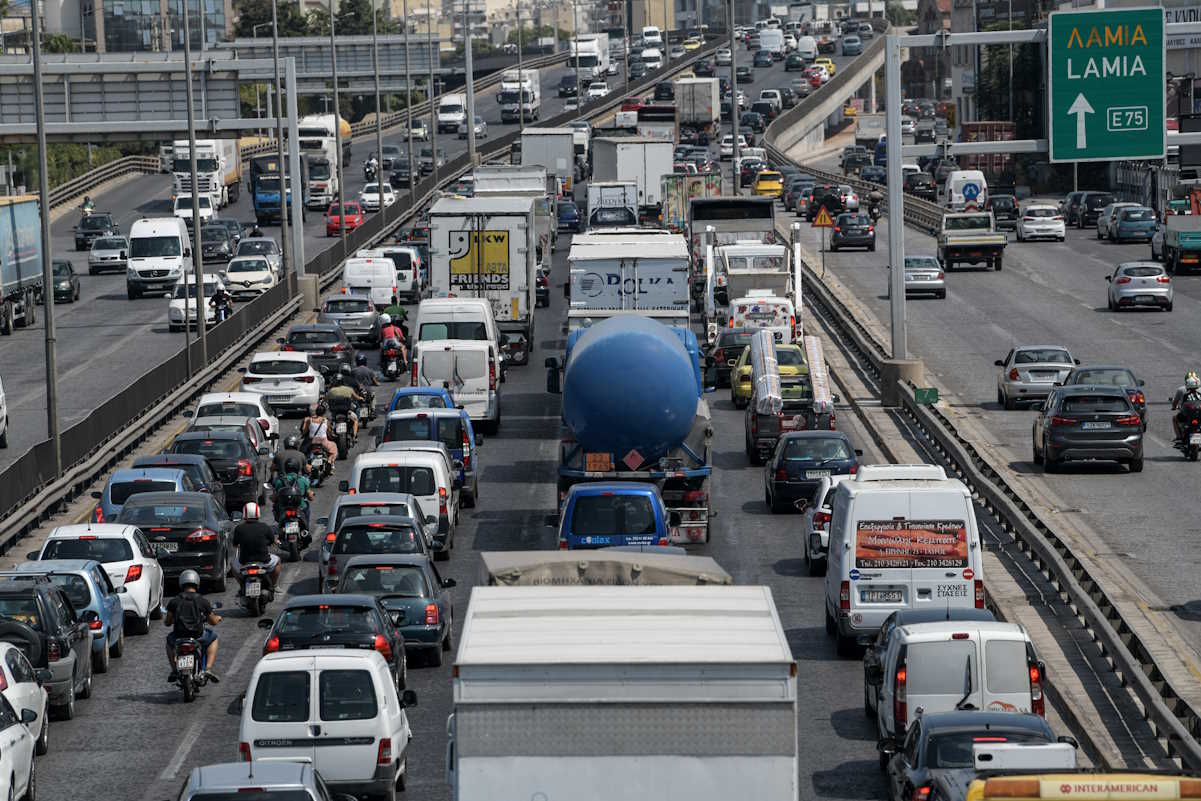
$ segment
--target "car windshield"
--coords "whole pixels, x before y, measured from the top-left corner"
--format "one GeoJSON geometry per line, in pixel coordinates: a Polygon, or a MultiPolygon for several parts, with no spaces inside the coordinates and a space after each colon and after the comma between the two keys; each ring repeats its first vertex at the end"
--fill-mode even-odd
{"type": "Polygon", "coordinates": [[[1039,364],[1043,363],[1062,364],[1070,364],[1072,360],[1069,354],[1065,350],[1050,348],[1045,349],[1029,349],[1017,351],[1014,358],[1014,364],[1039,364]]]}
{"type": "Polygon", "coordinates": [[[171,452],[177,453],[202,455],[209,459],[213,458],[231,460],[240,459],[246,455],[243,443],[233,439],[178,439],[171,445],[171,452]]]}
{"type": "Polygon", "coordinates": [[[351,299],[334,299],[326,301],[324,310],[326,313],[337,314],[367,313],[373,311],[373,305],[371,300],[350,298],[351,299]]]}
{"type": "Polygon", "coordinates": [[[72,268],[70,264],[66,262],[54,262],[52,266],[52,273],[55,278],[69,278],[72,274],[72,268]]]}
{"type": "Polygon", "coordinates": [[[130,544],[123,539],[113,538],[96,538],[94,539],[52,539],[47,542],[40,558],[44,560],[61,559],[70,559],[93,560],[103,563],[130,561],[134,558],[130,544]]]}
{"type": "Polygon", "coordinates": [[[275,630],[277,634],[293,637],[306,635],[313,636],[335,631],[339,633],[375,633],[378,627],[371,607],[358,604],[321,604],[321,605],[289,607],[282,612],[275,630]]]}
{"type": "Polygon", "coordinates": [[[129,256],[134,259],[141,258],[158,258],[177,257],[181,255],[181,245],[180,236],[162,236],[140,237],[135,238],[130,241],[129,256]]]}
{"type": "Polygon", "coordinates": [[[717,348],[740,348],[749,344],[755,333],[752,331],[727,331],[719,335],[717,342],[717,348]]]}
{"type": "Polygon", "coordinates": [[[413,517],[414,512],[406,502],[369,502],[361,504],[346,503],[339,506],[330,526],[331,530],[335,530],[340,527],[343,521],[353,517],[364,516],[372,516],[393,515],[405,517],[413,517]]]}
{"type": "Polygon", "coordinates": [[[357,524],[343,527],[338,533],[332,552],[336,555],[365,554],[400,554],[423,553],[424,549],[414,528],[408,524],[382,523],[370,523],[365,525],[357,524]]]}
{"type": "Polygon", "coordinates": [[[326,161],[316,163],[310,162],[309,171],[309,178],[312,180],[327,180],[330,178],[332,171],[331,165],[326,161]]]}
{"type": "Polygon", "coordinates": [[[291,360],[280,360],[265,359],[253,361],[249,366],[248,372],[258,375],[298,375],[306,373],[309,368],[307,361],[291,360]]]}
{"type": "Polygon", "coordinates": [[[360,474],[358,490],[362,492],[403,492],[418,496],[431,496],[439,491],[433,470],[429,467],[415,466],[380,466],[364,468],[360,474]]]}
{"type": "Polygon", "coordinates": [[[43,630],[36,597],[30,596],[10,596],[0,596],[0,618],[7,618],[24,624],[37,631],[43,630]]]}
{"type": "Polygon", "coordinates": [[[1129,209],[1122,212],[1122,219],[1130,221],[1155,221],[1155,215],[1152,210],[1145,208],[1139,208],[1137,209],[1129,209]]]}
{"type": "MultiPolygon", "coordinates": [[[[958,732],[931,736],[927,746],[927,768],[936,769],[965,769],[974,767],[973,747],[975,743],[986,743],[1043,744],[1049,742],[1046,738],[1035,733],[1013,732],[1001,732],[990,730],[986,733],[958,732]]],[[[960,661],[960,671],[964,662],[960,661]]]]}
{"type": "Polygon", "coordinates": [[[418,566],[404,565],[357,565],[346,570],[339,588],[339,592],[359,593],[408,598],[429,598],[432,594],[423,572],[418,566]]]}
{"type": "Polygon", "coordinates": [[[1085,414],[1098,413],[1123,413],[1131,410],[1128,400],[1124,396],[1118,395],[1082,395],[1065,397],[1061,405],[1061,411],[1065,413],[1085,414]]]}
{"type": "Polygon", "coordinates": [[[126,241],[123,237],[100,237],[93,241],[92,250],[117,250],[127,248],[126,241]]]}
{"type": "Polygon", "coordinates": [[[1024,211],[1024,216],[1030,218],[1051,218],[1055,216],[1059,213],[1056,209],[1048,207],[1034,207],[1028,208],[1024,211]]]}
{"type": "Polygon", "coordinates": [[[264,259],[238,259],[231,262],[227,267],[226,273],[247,273],[266,272],[270,270],[268,262],[264,259]]]}
{"type": "Polygon", "coordinates": [[[1116,386],[1126,388],[1135,388],[1137,383],[1132,373],[1124,369],[1077,369],[1070,378],[1068,383],[1077,384],[1116,386]]]}
{"type": "Polygon", "coordinates": [[[206,518],[205,506],[198,502],[188,503],[177,501],[166,503],[140,503],[135,501],[128,504],[123,508],[119,521],[153,529],[157,527],[170,527],[205,523],[206,518]]]}
{"type": "Polygon", "coordinates": [[[806,437],[802,438],[792,438],[787,441],[783,456],[786,461],[812,461],[819,462],[831,460],[844,460],[852,458],[851,452],[845,440],[838,438],[821,438],[806,437]]]}
{"type": "Polygon", "coordinates": [[[557,206],[558,217],[562,218],[566,217],[568,218],[578,216],[579,209],[574,202],[559,202],[557,206]]]}
{"type": "MultiPolygon", "coordinates": [[[[177,299],[182,299],[186,297],[197,298],[197,283],[191,282],[186,284],[180,283],[175,286],[173,297],[177,299]]],[[[216,282],[205,281],[204,286],[204,297],[211,297],[215,294],[218,286],[216,282]]]]}
{"type": "Polygon", "coordinates": [[[108,229],[112,227],[111,219],[106,215],[92,215],[80,221],[79,228],[86,231],[103,230],[108,229]]]}
{"type": "Polygon", "coordinates": [[[651,497],[646,495],[605,494],[601,495],[583,495],[576,498],[570,525],[571,533],[578,535],[623,535],[654,534],[656,530],[656,520],[651,497]]]}
{"type": "Polygon", "coordinates": [[[1099,209],[1116,201],[1113,196],[1107,193],[1105,194],[1094,194],[1086,196],[1084,202],[1086,207],[1091,210],[1099,209]]]}
{"type": "Polygon", "coordinates": [[[207,242],[222,242],[227,241],[228,235],[225,227],[217,227],[207,226],[202,228],[202,241],[207,242]]]}
{"type": "Polygon", "coordinates": [[[274,240],[254,239],[240,241],[238,246],[237,255],[272,255],[278,252],[278,248],[274,240]]]}
{"type": "Polygon", "coordinates": [[[171,480],[136,479],[138,480],[113,482],[109,487],[109,499],[112,504],[119,505],[123,504],[132,496],[139,493],[152,492],[173,492],[177,489],[175,482],[171,480]]]}

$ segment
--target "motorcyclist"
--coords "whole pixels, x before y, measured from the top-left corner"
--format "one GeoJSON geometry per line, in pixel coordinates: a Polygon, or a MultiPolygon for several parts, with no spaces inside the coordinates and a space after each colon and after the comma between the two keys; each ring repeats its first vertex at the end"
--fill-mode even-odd
{"type": "Polygon", "coordinates": [[[868,196],[869,200],[868,207],[869,213],[873,220],[878,219],[880,215],[884,198],[882,193],[878,190],[872,190],[868,196]]]}
{"type": "Polygon", "coordinates": [[[260,519],[261,514],[259,504],[255,502],[247,502],[244,507],[242,520],[234,529],[231,542],[237,549],[233,561],[235,573],[241,583],[241,568],[243,564],[257,563],[268,565],[272,578],[272,586],[278,587],[280,575],[280,558],[270,552],[271,545],[275,543],[277,538],[274,528],[260,519]]]}
{"type": "Polygon", "coordinates": [[[383,314],[388,315],[389,319],[399,325],[405,323],[407,319],[407,310],[399,304],[399,300],[397,295],[393,294],[391,298],[391,303],[383,310],[383,314]]]}
{"type": "Polygon", "coordinates": [[[259,226],[256,223],[255,225],[248,235],[247,239],[248,238],[262,237],[265,236],[263,232],[259,226]]]}
{"type": "Polygon", "coordinates": [[[232,314],[233,304],[233,296],[223,287],[218,287],[209,301],[209,305],[215,309],[215,319],[217,323],[222,322],[232,314]]]}
{"type": "Polygon", "coordinates": [[[328,408],[324,403],[318,403],[313,413],[302,420],[301,429],[310,449],[313,444],[320,445],[326,451],[330,464],[330,472],[333,473],[338,453],[337,445],[329,437],[329,420],[327,416],[328,408]]]}
{"type": "Polygon", "coordinates": [[[180,638],[198,639],[204,648],[203,673],[210,682],[219,683],[220,679],[212,672],[218,649],[218,638],[215,632],[204,625],[215,626],[223,619],[216,614],[210,602],[199,593],[200,578],[196,570],[186,569],[179,576],[180,593],[168,602],[164,619],[165,625],[173,630],[166,637],[166,653],[170,668],[168,682],[176,682],[179,677],[176,668],[175,642],[180,638]]]}
{"type": "Polygon", "coordinates": [[[396,340],[401,356],[402,366],[407,366],[407,351],[405,343],[405,336],[403,331],[397,324],[393,323],[391,316],[385,313],[380,315],[380,341],[383,343],[390,339],[396,340]]]}
{"type": "Polygon", "coordinates": [[[352,377],[358,391],[366,400],[369,405],[374,406],[374,392],[372,388],[381,384],[374,370],[367,367],[367,358],[365,354],[359,353],[355,357],[356,366],[352,371],[352,377]]]}
{"type": "Polygon", "coordinates": [[[81,205],[81,209],[85,216],[90,214],[95,209],[95,203],[90,197],[85,195],[85,197],[81,205]]]}
{"type": "Polygon", "coordinates": [[[299,511],[302,521],[302,525],[307,531],[309,520],[309,506],[315,495],[308,478],[301,472],[303,461],[290,456],[285,462],[284,470],[273,480],[272,485],[275,492],[274,504],[276,520],[282,518],[280,498],[281,491],[286,487],[293,487],[300,492],[301,502],[299,511]]]}
{"type": "Polygon", "coordinates": [[[302,472],[308,474],[309,468],[306,459],[300,450],[301,441],[299,436],[293,434],[286,437],[283,442],[283,447],[276,452],[273,458],[272,473],[272,479],[284,473],[287,460],[294,459],[301,465],[302,472]]]}
{"type": "Polygon", "coordinates": [[[326,399],[331,410],[345,410],[352,427],[352,438],[357,439],[359,420],[358,413],[358,405],[364,402],[364,397],[356,390],[352,371],[347,367],[342,367],[335,379],[336,383],[326,393],[326,399]]]}
{"type": "Polygon", "coordinates": [[[364,168],[365,178],[370,181],[376,177],[378,170],[378,162],[375,156],[373,155],[364,163],[364,168]]]}
{"type": "Polygon", "coordinates": [[[1184,415],[1184,404],[1201,404],[1201,379],[1196,371],[1190,371],[1185,377],[1184,384],[1176,389],[1170,408],[1177,413],[1173,417],[1173,425],[1176,443],[1182,442],[1182,437],[1180,424],[1184,415]]]}

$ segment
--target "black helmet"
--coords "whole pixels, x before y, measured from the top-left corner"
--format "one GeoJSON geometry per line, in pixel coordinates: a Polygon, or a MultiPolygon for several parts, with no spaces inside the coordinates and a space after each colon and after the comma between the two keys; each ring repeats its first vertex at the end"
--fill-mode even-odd
{"type": "Polygon", "coordinates": [[[298,462],[295,458],[289,458],[285,460],[284,467],[286,473],[298,473],[300,470],[300,466],[298,462]]]}
{"type": "Polygon", "coordinates": [[[294,450],[298,450],[301,441],[298,435],[293,434],[286,437],[284,441],[284,445],[286,449],[294,450]]]}
{"type": "Polygon", "coordinates": [[[328,405],[323,401],[317,405],[316,410],[316,415],[325,415],[328,411],[328,405]]]}
{"type": "Polygon", "coordinates": [[[365,354],[361,353],[357,353],[355,357],[355,361],[356,365],[363,366],[367,365],[367,358],[365,354]]]}

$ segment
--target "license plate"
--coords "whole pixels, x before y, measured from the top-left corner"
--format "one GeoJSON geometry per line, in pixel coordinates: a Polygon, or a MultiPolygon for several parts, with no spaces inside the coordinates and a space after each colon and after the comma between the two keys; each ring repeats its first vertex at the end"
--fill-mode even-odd
{"type": "Polygon", "coordinates": [[[285,533],[291,534],[298,533],[299,529],[298,521],[287,521],[284,527],[285,533]]]}
{"type": "Polygon", "coordinates": [[[936,590],[936,598],[968,598],[968,592],[967,583],[962,584],[946,585],[937,585],[936,590]]]}
{"type": "Polygon", "coordinates": [[[393,360],[389,361],[387,370],[391,371],[395,371],[398,369],[398,365],[397,361],[393,360]]]}
{"type": "Polygon", "coordinates": [[[311,463],[312,467],[316,468],[323,467],[324,463],[324,457],[317,456],[312,458],[311,463]]]}
{"type": "Polygon", "coordinates": [[[902,590],[860,590],[860,600],[864,603],[900,603],[902,600],[902,590]]]}
{"type": "Polygon", "coordinates": [[[275,395],[269,395],[267,398],[268,402],[275,404],[285,404],[291,402],[291,396],[275,395]]]}
{"type": "Polygon", "coordinates": [[[1144,295],[1138,295],[1134,298],[1136,303],[1150,303],[1154,302],[1154,298],[1152,296],[1144,295]]]}
{"type": "Polygon", "coordinates": [[[261,594],[261,584],[257,581],[251,581],[246,583],[245,590],[246,597],[250,598],[259,597],[261,594]]]}
{"type": "Polygon", "coordinates": [[[1189,444],[1194,445],[1201,446],[1201,434],[1192,434],[1189,438],[1189,444]]]}
{"type": "Polygon", "coordinates": [[[164,551],[173,553],[178,551],[179,544],[175,542],[159,542],[155,544],[160,546],[164,551]]]}
{"type": "Polygon", "coordinates": [[[1086,422],[1082,423],[1082,428],[1086,430],[1092,430],[1107,429],[1111,427],[1111,423],[1107,421],[1100,421],[1096,422],[1086,422]]]}
{"type": "Polygon", "coordinates": [[[344,422],[337,422],[335,428],[336,433],[342,434],[347,432],[347,424],[344,422]]]}
{"type": "Polygon", "coordinates": [[[831,475],[831,471],[827,470],[807,470],[804,476],[808,479],[819,479],[824,477],[828,477],[831,475]]]}
{"type": "Polygon", "coordinates": [[[188,654],[186,655],[179,655],[177,658],[177,670],[182,671],[190,671],[194,669],[195,665],[195,654],[188,654]]]}

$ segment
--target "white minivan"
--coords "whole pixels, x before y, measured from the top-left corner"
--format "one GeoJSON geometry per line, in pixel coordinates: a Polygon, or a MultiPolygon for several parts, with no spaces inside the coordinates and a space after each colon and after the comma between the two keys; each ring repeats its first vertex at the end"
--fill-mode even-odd
{"type": "Polygon", "coordinates": [[[451,93],[443,96],[439,99],[436,117],[438,133],[457,133],[460,124],[466,119],[467,98],[465,93],[451,93]]]}
{"type": "Polygon", "coordinates": [[[954,170],[949,173],[945,183],[944,193],[947,206],[952,212],[986,209],[988,202],[988,185],[981,170],[954,170]]]}
{"type": "Polygon", "coordinates": [[[796,51],[806,62],[813,62],[817,57],[817,43],[815,37],[806,35],[798,37],[796,51]]]}
{"type": "Polygon", "coordinates": [[[368,295],[377,309],[381,310],[392,304],[392,298],[400,292],[394,262],[382,254],[378,256],[355,256],[346,261],[343,272],[343,282],[348,291],[368,295]]]}
{"type": "Polygon", "coordinates": [[[481,340],[448,340],[429,341],[422,346],[414,361],[414,374],[417,378],[411,382],[411,386],[434,387],[447,386],[456,404],[467,412],[473,426],[478,426],[485,433],[493,434],[499,429],[501,420],[500,361],[491,344],[481,340]]]}
{"type": "Polygon", "coordinates": [[[790,299],[773,295],[772,290],[753,290],[750,295],[731,300],[729,306],[729,320],[728,324],[730,328],[766,329],[772,331],[774,340],[778,343],[793,343],[796,331],[796,315],[794,305],[790,299]]]}
{"type": "Polygon", "coordinates": [[[412,734],[404,708],[417,705],[416,693],[408,689],[398,697],[391,669],[379,651],[341,648],[267,653],[256,665],[243,701],[239,734],[239,750],[244,761],[263,762],[299,762],[311,764],[330,788],[336,792],[392,798],[406,786],[407,754],[412,734]]]}
{"type": "Polygon", "coordinates": [[[171,290],[184,274],[190,270],[191,260],[191,241],[186,223],[178,217],[145,218],[135,221],[130,229],[127,271],[127,294],[129,299],[136,299],[147,293],[161,294],[171,290]]]}
{"type": "Polygon", "coordinates": [[[660,47],[664,44],[660,28],[656,26],[646,26],[642,28],[642,40],[646,46],[660,47]]]}
{"type": "Polygon", "coordinates": [[[438,536],[452,543],[457,521],[457,510],[459,503],[459,489],[456,485],[457,473],[451,473],[458,468],[453,465],[448,469],[444,456],[430,451],[384,449],[374,452],[361,454],[354,459],[348,478],[339,482],[339,491],[343,493],[408,493],[415,497],[423,509],[438,509],[438,536]]]}
{"type": "Polygon", "coordinates": [[[502,348],[507,342],[507,337],[501,334],[497,325],[491,303],[485,298],[447,298],[423,299],[418,307],[417,325],[410,352],[414,370],[411,376],[411,383],[416,384],[415,355],[423,342],[438,340],[482,340],[491,344],[493,353],[499,357],[502,348]]]}
{"type": "Polygon", "coordinates": [[[970,492],[960,480],[948,478],[940,465],[862,465],[856,475],[839,483],[831,509],[825,583],[826,633],[836,637],[840,655],[852,655],[857,643],[873,636],[889,614],[899,609],[972,606],[984,607],[982,556],[978,526],[970,492]]]}

